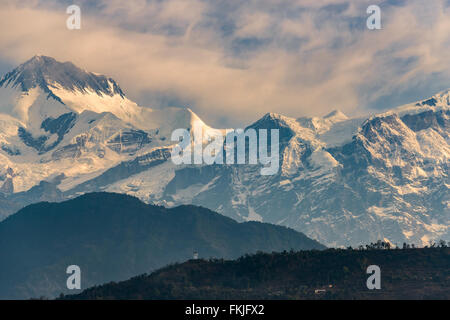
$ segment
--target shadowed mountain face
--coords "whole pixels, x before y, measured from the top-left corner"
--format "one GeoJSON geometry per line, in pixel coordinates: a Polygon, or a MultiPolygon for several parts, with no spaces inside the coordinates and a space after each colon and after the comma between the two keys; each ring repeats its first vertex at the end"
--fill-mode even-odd
{"type": "Polygon", "coordinates": [[[53,297],[62,292],[67,293],[66,286],[66,268],[70,265],[79,265],[82,273],[82,288],[111,281],[123,280],[141,273],[149,272],[174,262],[182,262],[192,258],[194,251],[198,252],[200,258],[236,258],[247,253],[290,250],[325,249],[322,245],[291,229],[257,222],[240,223],[204,208],[192,206],[184,206],[168,209],[163,207],[147,205],[136,198],[124,195],[103,193],[94,193],[61,203],[39,203],[25,208],[0,223],[0,299],[27,298],[44,296],[53,297]]]}
{"type": "Polygon", "coordinates": [[[114,80],[103,75],[99,75],[80,69],[70,62],[59,62],[50,57],[44,56],[35,56],[9,73],[0,81],[0,86],[7,86],[18,87],[25,92],[35,87],[39,87],[51,96],[60,101],[59,97],[55,96],[52,90],[52,85],[57,84],[70,91],[78,90],[86,92],[86,88],[98,94],[105,94],[111,96],[115,94],[124,95],[120,88],[114,80]]]}

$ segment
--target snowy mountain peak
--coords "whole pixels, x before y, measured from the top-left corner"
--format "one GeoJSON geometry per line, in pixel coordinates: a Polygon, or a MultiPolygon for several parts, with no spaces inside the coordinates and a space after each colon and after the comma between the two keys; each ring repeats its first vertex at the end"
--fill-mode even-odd
{"type": "Polygon", "coordinates": [[[327,119],[334,121],[334,122],[341,121],[349,119],[344,113],[339,110],[334,110],[322,118],[327,119]]]}
{"type": "Polygon", "coordinates": [[[79,68],[70,62],[59,62],[51,57],[36,55],[7,74],[0,80],[0,87],[10,87],[17,88],[24,92],[27,92],[32,89],[38,87],[55,99],[61,102],[60,97],[56,96],[53,89],[57,87],[70,91],[79,91],[85,93],[89,91],[95,92],[99,95],[105,95],[112,96],[117,94],[124,98],[124,93],[114,80],[105,76],[92,73],[79,68]]]}
{"type": "Polygon", "coordinates": [[[263,119],[279,119],[286,118],[286,117],[282,115],[277,113],[269,112],[270,113],[266,113],[262,118],[263,119]]]}
{"type": "Polygon", "coordinates": [[[262,118],[251,125],[247,128],[257,129],[255,130],[262,129],[280,129],[280,137],[282,140],[284,136],[288,141],[295,133],[295,129],[298,125],[295,119],[291,118],[275,113],[270,112],[264,115],[262,118]]]}
{"type": "Polygon", "coordinates": [[[450,108],[450,89],[440,92],[427,99],[403,105],[388,111],[382,114],[385,115],[395,113],[401,116],[408,115],[406,114],[412,115],[422,113],[426,111],[431,111],[433,112],[441,110],[447,113],[450,108]]]}
{"type": "Polygon", "coordinates": [[[436,94],[430,98],[425,100],[420,101],[416,103],[415,104],[416,107],[430,107],[436,109],[448,108],[450,105],[450,89],[448,89],[436,94]]]}
{"type": "Polygon", "coordinates": [[[267,125],[268,124],[272,124],[272,126],[277,127],[283,127],[290,126],[293,122],[297,121],[293,118],[291,118],[277,113],[269,112],[264,115],[261,119],[255,122],[252,126],[253,127],[258,127],[262,125],[263,124],[267,125]]]}

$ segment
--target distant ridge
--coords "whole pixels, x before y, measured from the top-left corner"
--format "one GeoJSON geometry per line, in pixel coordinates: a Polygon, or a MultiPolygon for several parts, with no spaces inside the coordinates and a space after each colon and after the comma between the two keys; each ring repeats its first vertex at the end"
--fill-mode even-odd
{"type": "Polygon", "coordinates": [[[159,206],[146,205],[136,198],[125,195],[106,193],[93,193],[60,203],[40,203],[29,206],[10,216],[0,223],[0,299],[23,299],[42,296],[54,297],[63,292],[68,293],[66,286],[66,267],[73,264],[80,266],[82,273],[82,287],[86,288],[93,285],[122,280],[146,272],[150,272],[171,263],[185,261],[192,258],[195,250],[201,259],[211,257],[231,259],[248,253],[290,250],[324,249],[324,246],[300,233],[288,228],[255,222],[240,223],[204,208],[193,206],[182,206],[170,209],[159,206]]]}
{"type": "Polygon", "coordinates": [[[449,260],[450,248],[439,248],[392,250],[381,249],[359,250],[337,250],[290,252],[267,254],[262,253],[243,257],[233,261],[213,260],[214,261],[194,260],[161,269],[149,275],[143,275],[118,283],[110,283],[88,289],[77,295],[70,295],[61,298],[69,300],[141,299],[146,300],[186,299],[201,300],[241,299],[264,300],[268,299],[295,300],[314,299],[329,300],[378,300],[431,299],[450,300],[449,281],[450,264],[449,260]],[[380,266],[382,271],[381,290],[369,290],[366,285],[367,277],[367,267],[373,264],[380,266]]]}

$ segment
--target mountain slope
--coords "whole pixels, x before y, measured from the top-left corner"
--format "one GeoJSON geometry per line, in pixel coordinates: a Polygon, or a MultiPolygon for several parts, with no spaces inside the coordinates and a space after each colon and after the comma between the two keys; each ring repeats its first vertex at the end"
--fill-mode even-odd
{"type": "Polygon", "coordinates": [[[167,267],[148,275],[142,275],[123,282],[107,284],[87,289],[80,294],[63,297],[63,299],[91,300],[100,299],[149,299],[153,300],[170,299],[251,299],[255,300],[268,299],[372,299],[435,299],[448,300],[450,296],[448,288],[450,284],[450,248],[440,248],[392,250],[336,250],[293,252],[288,252],[273,254],[259,254],[242,257],[234,261],[217,260],[213,261],[189,261],[182,264],[167,267]],[[368,290],[366,286],[368,276],[366,272],[368,265],[378,265],[382,271],[381,290],[368,290]],[[315,294],[316,289],[322,290],[321,294],[315,294]]]}
{"type": "Polygon", "coordinates": [[[111,281],[123,280],[138,274],[151,271],[171,263],[184,261],[191,258],[196,250],[201,258],[218,257],[230,259],[239,257],[244,254],[259,251],[267,252],[289,250],[324,249],[322,245],[293,230],[282,227],[254,222],[240,224],[228,218],[203,208],[191,206],[182,206],[171,209],[147,205],[135,198],[124,195],[101,193],[94,193],[61,203],[41,203],[29,206],[0,222],[0,299],[25,298],[45,296],[51,297],[66,291],[66,268],[73,264],[80,266],[82,273],[82,287],[86,288],[93,285],[111,281]]]}
{"type": "Polygon", "coordinates": [[[337,110],[323,117],[296,118],[270,113],[247,127],[254,129],[278,129],[280,134],[280,170],[274,176],[260,176],[260,165],[174,165],[170,159],[170,152],[175,143],[169,140],[174,129],[202,128],[206,137],[225,130],[211,128],[189,109],[169,108],[158,110],[141,107],[129,100],[116,82],[108,77],[88,72],[68,63],[60,63],[50,57],[33,57],[0,80],[0,201],[5,204],[0,209],[0,219],[35,201],[61,201],[87,192],[106,191],[133,195],[148,203],[169,206],[191,204],[203,206],[239,221],[262,221],[291,227],[329,246],[357,245],[383,239],[393,243],[412,242],[424,245],[433,240],[450,240],[449,141],[450,91],[444,91],[430,98],[374,115],[352,118],[337,110]]]}

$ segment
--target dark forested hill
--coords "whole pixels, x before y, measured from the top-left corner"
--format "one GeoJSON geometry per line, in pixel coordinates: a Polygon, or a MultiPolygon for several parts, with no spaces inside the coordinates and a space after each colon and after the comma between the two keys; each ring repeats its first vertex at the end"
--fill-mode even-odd
{"type": "Polygon", "coordinates": [[[26,207],[0,223],[0,299],[40,297],[40,296],[53,297],[62,292],[66,293],[67,265],[78,265],[81,269],[82,289],[107,282],[124,280],[136,275],[155,270],[171,263],[182,262],[192,258],[194,250],[198,252],[200,258],[208,258],[212,257],[233,259],[245,254],[260,251],[267,252],[289,250],[324,249],[324,246],[300,233],[284,227],[254,222],[240,223],[204,208],[192,206],[182,206],[171,209],[157,206],[146,205],[136,198],[124,195],[103,193],[92,193],[61,203],[40,203],[26,207]]]}
{"type": "Polygon", "coordinates": [[[425,249],[345,250],[330,249],[323,251],[290,252],[267,254],[261,253],[243,257],[233,261],[213,260],[194,260],[164,268],[150,275],[142,275],[120,283],[112,283],[88,289],[78,295],[65,296],[64,299],[450,299],[450,248],[429,248],[425,249]],[[367,268],[371,264],[379,265],[381,272],[381,290],[369,290],[366,285],[367,278],[371,275],[366,274],[367,268]]]}

